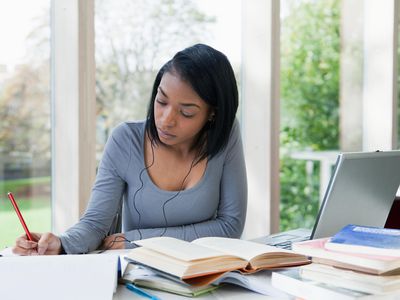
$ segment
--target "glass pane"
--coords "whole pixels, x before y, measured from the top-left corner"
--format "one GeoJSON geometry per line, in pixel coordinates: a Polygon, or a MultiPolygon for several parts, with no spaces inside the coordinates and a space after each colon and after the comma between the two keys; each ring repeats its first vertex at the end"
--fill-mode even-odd
{"type": "Polygon", "coordinates": [[[339,76],[340,40],[339,32],[340,13],[338,0],[305,1],[293,0],[281,1],[282,10],[281,23],[281,95],[280,172],[281,194],[281,230],[303,227],[311,228],[314,223],[319,207],[319,201],[323,196],[339,147],[339,76]]]}
{"type": "Polygon", "coordinates": [[[2,39],[0,50],[0,202],[0,248],[13,245],[16,238],[24,232],[22,227],[7,196],[8,190],[13,193],[30,230],[34,232],[50,231],[51,227],[51,155],[50,98],[49,94],[50,86],[50,0],[17,0],[9,2],[1,2],[0,7],[0,35],[2,39]]]}
{"type": "Polygon", "coordinates": [[[196,43],[206,43],[225,53],[231,61],[239,80],[240,68],[241,46],[240,31],[241,21],[240,0],[221,0],[217,1],[207,0],[156,0],[152,1],[140,0],[123,0],[119,1],[105,0],[97,0],[95,3],[96,69],[97,129],[97,158],[100,158],[103,148],[111,129],[121,122],[131,120],[140,120],[145,118],[148,103],[154,78],[159,68],[179,50],[196,43]],[[229,15],[225,12],[229,6],[229,15]]]}

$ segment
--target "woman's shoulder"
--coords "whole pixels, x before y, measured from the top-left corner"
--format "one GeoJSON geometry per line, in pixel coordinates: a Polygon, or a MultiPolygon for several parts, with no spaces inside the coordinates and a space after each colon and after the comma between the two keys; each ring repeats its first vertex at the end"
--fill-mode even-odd
{"type": "Polygon", "coordinates": [[[143,134],[145,129],[145,121],[127,121],[121,123],[114,128],[113,129],[111,135],[113,138],[118,140],[121,139],[125,139],[129,137],[131,141],[131,139],[137,140],[141,140],[143,138],[143,134]]]}
{"type": "Polygon", "coordinates": [[[227,143],[226,146],[214,157],[218,160],[223,160],[225,159],[234,152],[236,152],[242,149],[241,133],[240,124],[238,120],[239,119],[235,119],[229,134],[229,138],[227,143]]]}
{"type": "Polygon", "coordinates": [[[237,118],[234,121],[231,129],[229,138],[227,148],[229,148],[234,144],[241,140],[241,133],[240,124],[237,118]]]}
{"type": "Polygon", "coordinates": [[[121,123],[112,129],[111,133],[108,139],[105,149],[105,153],[113,157],[114,160],[120,159],[125,164],[127,163],[126,160],[131,158],[136,152],[140,156],[142,152],[143,146],[145,123],[144,121],[136,121],[134,122],[125,122],[121,123]]]}
{"type": "Polygon", "coordinates": [[[232,136],[236,136],[240,135],[240,124],[238,119],[236,117],[233,123],[230,135],[232,138],[232,136]]]}

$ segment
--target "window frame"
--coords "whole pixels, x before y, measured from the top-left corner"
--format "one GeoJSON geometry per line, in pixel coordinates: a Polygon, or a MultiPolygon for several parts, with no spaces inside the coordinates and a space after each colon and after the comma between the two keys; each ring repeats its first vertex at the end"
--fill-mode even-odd
{"type": "Polygon", "coordinates": [[[242,131],[247,171],[248,185],[248,203],[246,223],[243,238],[253,238],[279,231],[279,209],[280,195],[279,172],[279,145],[280,107],[279,103],[280,87],[280,64],[279,60],[280,44],[280,0],[274,0],[269,1],[257,0],[247,1],[243,0],[242,5],[243,12],[242,37],[243,44],[242,77],[242,131]]]}
{"type": "MultiPolygon", "coordinates": [[[[55,233],[62,232],[78,221],[87,206],[96,172],[95,145],[96,132],[95,97],[94,23],[94,0],[52,0],[52,146],[52,228],[55,233]]],[[[279,231],[279,122],[280,107],[279,103],[280,19],[280,0],[242,0],[243,18],[242,44],[243,62],[242,81],[243,109],[241,124],[249,184],[247,221],[243,237],[250,238],[279,231]]],[[[396,147],[396,133],[397,121],[396,117],[397,89],[396,82],[397,74],[396,61],[397,43],[397,2],[393,1],[385,1],[385,5],[396,9],[386,24],[393,27],[392,43],[390,60],[392,65],[391,82],[386,86],[391,86],[391,92],[386,97],[384,114],[380,117],[389,120],[390,134],[385,136],[384,144],[396,147]]],[[[376,11],[372,1],[368,0],[367,10],[376,11]]],[[[364,129],[364,137],[373,134],[364,129]]],[[[367,122],[373,117],[369,116],[363,122],[367,122]]],[[[364,95],[369,92],[366,88],[364,95]]]]}
{"type": "Polygon", "coordinates": [[[52,53],[51,57],[52,89],[52,190],[52,230],[56,233],[62,232],[77,222],[85,210],[89,199],[96,172],[95,147],[95,121],[95,72],[94,49],[94,0],[52,0],[51,16],[52,24],[52,33],[51,37],[52,53]]]}
{"type": "Polygon", "coordinates": [[[372,0],[367,0],[364,4],[365,23],[364,28],[364,64],[363,107],[362,118],[363,116],[363,151],[388,150],[396,149],[397,145],[397,60],[398,10],[398,4],[396,0],[386,1],[379,4],[372,0]]]}

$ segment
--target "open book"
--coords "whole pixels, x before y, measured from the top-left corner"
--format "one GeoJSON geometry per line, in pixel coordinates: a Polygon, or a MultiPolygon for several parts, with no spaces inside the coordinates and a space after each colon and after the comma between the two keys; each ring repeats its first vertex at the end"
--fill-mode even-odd
{"type": "Polygon", "coordinates": [[[140,265],[129,263],[125,273],[120,281],[125,283],[130,282],[138,286],[147,288],[154,289],[176,294],[181,295],[188,297],[195,297],[203,294],[209,292],[218,288],[218,286],[211,285],[199,286],[192,286],[181,281],[173,278],[168,278],[163,276],[156,271],[140,265]]]}
{"type": "Polygon", "coordinates": [[[291,251],[253,242],[237,239],[214,237],[201,238],[190,242],[168,237],[157,237],[143,240],[135,241],[136,245],[143,246],[134,249],[126,255],[127,259],[147,266],[180,279],[190,284],[197,286],[201,286],[209,284],[216,280],[228,271],[239,270],[244,273],[251,273],[263,269],[277,268],[307,264],[309,261],[306,256],[294,253],[291,251]]]}
{"type": "Polygon", "coordinates": [[[253,274],[242,274],[238,271],[234,271],[225,273],[210,285],[200,286],[192,286],[176,278],[168,278],[157,272],[146,267],[139,265],[130,263],[127,268],[125,273],[121,280],[123,282],[130,282],[142,287],[159,290],[189,297],[195,297],[214,290],[222,285],[231,284],[245,288],[261,294],[266,295],[280,299],[288,299],[288,296],[276,288],[272,287],[271,282],[271,277],[272,271],[268,270],[263,270],[253,274]]]}

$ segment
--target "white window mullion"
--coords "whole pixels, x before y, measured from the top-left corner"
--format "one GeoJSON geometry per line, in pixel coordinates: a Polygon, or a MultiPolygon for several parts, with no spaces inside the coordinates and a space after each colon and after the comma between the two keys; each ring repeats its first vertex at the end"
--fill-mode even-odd
{"type": "Polygon", "coordinates": [[[57,233],[62,232],[76,222],[85,210],[95,176],[95,88],[94,39],[94,0],[52,0],[52,129],[52,153],[53,157],[52,170],[52,221],[53,231],[57,233]]]}
{"type": "Polygon", "coordinates": [[[242,1],[243,13],[243,53],[242,84],[243,92],[242,127],[249,189],[248,196],[248,209],[245,229],[243,238],[252,238],[279,231],[279,199],[280,195],[279,186],[279,83],[280,79],[279,62],[280,37],[279,22],[279,1],[249,0],[242,1]]]}
{"type": "Polygon", "coordinates": [[[396,119],[397,105],[397,67],[396,63],[397,51],[397,5],[395,0],[379,1],[368,0],[364,2],[365,12],[364,45],[364,79],[363,102],[363,150],[367,151],[382,150],[389,150],[396,147],[396,143],[397,123],[396,119]]]}

